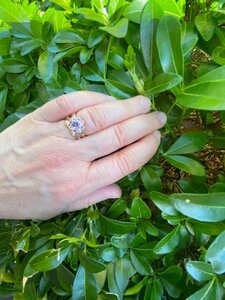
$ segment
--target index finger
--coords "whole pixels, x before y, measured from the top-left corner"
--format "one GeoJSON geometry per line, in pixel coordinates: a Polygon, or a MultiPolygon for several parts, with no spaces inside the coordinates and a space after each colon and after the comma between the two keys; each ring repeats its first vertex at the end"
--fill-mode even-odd
{"type": "Polygon", "coordinates": [[[108,95],[95,92],[87,91],[78,91],[67,94],[63,95],[55,99],[51,100],[33,112],[33,117],[39,120],[43,121],[52,122],[56,122],[65,118],[73,114],[86,107],[98,104],[109,101],[114,101],[117,99],[108,95]]]}

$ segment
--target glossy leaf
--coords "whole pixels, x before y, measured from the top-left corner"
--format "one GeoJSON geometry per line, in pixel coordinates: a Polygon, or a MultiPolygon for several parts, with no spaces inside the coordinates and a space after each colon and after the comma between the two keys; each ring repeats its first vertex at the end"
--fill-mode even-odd
{"type": "Polygon", "coordinates": [[[163,212],[169,215],[177,215],[178,212],[177,211],[172,204],[170,198],[169,200],[169,196],[155,191],[154,191],[149,194],[150,198],[159,209],[163,212]]]}
{"type": "Polygon", "coordinates": [[[147,165],[142,167],[140,175],[145,187],[148,192],[155,191],[161,191],[162,189],[162,183],[160,177],[151,166],[147,165]]]}
{"type": "Polygon", "coordinates": [[[80,248],[78,252],[79,254],[79,258],[82,266],[89,272],[93,273],[97,273],[102,271],[106,269],[106,266],[100,262],[92,258],[86,254],[85,254],[80,248]]]}
{"type": "Polygon", "coordinates": [[[154,0],[149,0],[151,1],[148,1],[144,8],[141,16],[140,33],[140,38],[141,48],[143,55],[145,65],[148,71],[148,72],[152,73],[153,71],[153,67],[156,62],[157,57],[158,55],[156,45],[156,32],[159,20],[163,17],[163,12],[158,3],[154,0]]]}
{"type": "Polygon", "coordinates": [[[159,53],[160,60],[162,68],[165,73],[173,73],[181,75],[183,77],[184,70],[183,53],[181,45],[181,27],[179,21],[176,17],[168,16],[164,16],[160,21],[158,26],[156,40],[159,53]]]}
{"type": "Polygon", "coordinates": [[[179,74],[169,73],[164,73],[155,77],[151,82],[146,92],[147,95],[156,94],[169,90],[181,83],[183,79],[179,74]]]}
{"type": "Polygon", "coordinates": [[[201,132],[188,132],[190,133],[185,133],[180,136],[170,148],[169,148],[165,154],[165,155],[178,154],[187,154],[196,152],[202,150],[202,149],[207,142],[207,138],[205,133],[201,132]]]}
{"type": "Polygon", "coordinates": [[[128,19],[126,18],[124,18],[119,21],[119,22],[112,26],[102,26],[98,28],[108,33],[117,38],[121,38],[125,37],[127,32],[128,26],[128,19]]]}
{"type": "Polygon", "coordinates": [[[207,13],[202,13],[204,14],[198,15],[196,16],[195,20],[195,24],[198,30],[202,36],[205,41],[209,41],[212,37],[213,35],[217,24],[216,19],[213,18],[211,14],[207,13]]]}
{"type": "Polygon", "coordinates": [[[80,14],[82,15],[88,20],[94,21],[101,24],[106,25],[109,23],[108,19],[105,14],[98,12],[100,13],[98,13],[91,9],[90,8],[82,7],[83,8],[79,8],[74,11],[76,14],[80,14]]]}
{"type": "Polygon", "coordinates": [[[220,46],[219,46],[215,48],[212,53],[212,57],[215,62],[220,65],[225,65],[225,48],[220,46]]]}
{"type": "Polygon", "coordinates": [[[147,219],[151,217],[151,211],[146,203],[139,197],[135,197],[132,202],[130,212],[131,216],[139,218],[145,218],[147,219]]]}
{"type": "Polygon", "coordinates": [[[140,23],[141,14],[143,9],[143,8],[147,2],[147,0],[133,0],[133,1],[129,3],[129,4],[126,8],[124,12],[124,17],[128,18],[129,20],[133,22],[141,24],[140,23]]]}
{"type": "Polygon", "coordinates": [[[7,0],[2,0],[0,4],[0,19],[7,23],[17,30],[23,34],[27,36],[33,36],[32,30],[31,29],[29,20],[24,11],[20,5],[7,0]]]}
{"type": "Polygon", "coordinates": [[[128,233],[135,229],[136,225],[136,224],[131,222],[119,221],[111,219],[108,218],[102,215],[100,215],[100,220],[103,227],[109,235],[110,234],[123,234],[128,233]]]}
{"type": "Polygon", "coordinates": [[[91,300],[97,298],[97,285],[96,280],[94,274],[91,273],[86,270],[81,266],[80,266],[76,274],[73,286],[72,300],[84,300],[82,299],[91,300]]]}
{"type": "Polygon", "coordinates": [[[154,249],[154,252],[157,254],[166,254],[171,252],[178,246],[180,238],[180,226],[177,226],[168,234],[162,239],[157,244],[154,249]]]}
{"type": "Polygon", "coordinates": [[[202,282],[202,281],[206,281],[211,279],[215,276],[212,268],[211,265],[205,262],[197,261],[190,261],[185,265],[186,269],[191,276],[196,280],[202,282]]]}
{"type": "Polygon", "coordinates": [[[215,273],[220,274],[224,273],[225,271],[225,231],[223,231],[213,242],[209,247],[207,251],[205,259],[210,262],[215,273]]]}
{"type": "Polygon", "coordinates": [[[180,95],[178,95],[177,100],[178,103],[187,107],[191,108],[209,110],[225,110],[225,103],[223,100],[225,96],[225,92],[223,86],[225,79],[225,65],[214,70],[209,72],[195,80],[190,85],[186,87],[180,95]]]}
{"type": "Polygon", "coordinates": [[[131,260],[134,267],[140,275],[148,275],[152,273],[152,271],[151,267],[149,263],[146,259],[146,257],[142,257],[137,251],[133,250],[131,250],[130,253],[131,260]]]}
{"type": "Polygon", "coordinates": [[[213,279],[201,289],[199,290],[195,293],[186,299],[189,300],[197,300],[202,299],[200,300],[205,300],[220,299],[216,297],[219,295],[217,293],[215,279],[213,279]]]}
{"type": "Polygon", "coordinates": [[[165,159],[172,165],[179,169],[196,176],[204,176],[205,174],[205,170],[203,166],[197,161],[191,158],[185,156],[177,155],[165,155],[165,159]]]}
{"type": "Polygon", "coordinates": [[[175,283],[180,281],[182,277],[182,271],[181,267],[177,266],[171,266],[162,272],[158,273],[161,279],[162,278],[166,280],[171,283],[175,283]]]}
{"type": "Polygon", "coordinates": [[[184,16],[184,8],[177,2],[182,2],[180,1],[173,0],[169,1],[165,0],[160,0],[159,3],[163,11],[167,14],[180,18],[184,16]]]}
{"type": "Polygon", "coordinates": [[[0,90],[0,114],[1,114],[3,113],[5,109],[6,101],[7,98],[8,88],[6,87],[0,90]]]}
{"type": "Polygon", "coordinates": [[[127,284],[128,286],[130,276],[133,275],[131,272],[132,271],[131,266],[132,268],[130,260],[127,258],[123,257],[123,258],[118,259],[115,266],[115,276],[116,280],[119,290],[123,293],[127,287],[127,284]]]}
{"type": "Polygon", "coordinates": [[[196,220],[207,222],[216,222],[220,221],[225,220],[225,193],[213,193],[211,194],[172,194],[169,198],[176,209],[185,215],[196,220]]]}
{"type": "Polygon", "coordinates": [[[69,249],[67,246],[66,248],[62,248],[56,249],[47,250],[44,252],[40,254],[33,259],[30,264],[32,268],[38,271],[43,272],[45,272],[54,269],[60,265],[66,257],[69,251],[69,249]]]}
{"type": "Polygon", "coordinates": [[[54,63],[54,54],[51,53],[47,51],[44,51],[40,56],[38,62],[38,69],[43,80],[43,81],[47,83],[52,82],[52,81],[57,79],[58,65],[55,61],[54,63]]]}

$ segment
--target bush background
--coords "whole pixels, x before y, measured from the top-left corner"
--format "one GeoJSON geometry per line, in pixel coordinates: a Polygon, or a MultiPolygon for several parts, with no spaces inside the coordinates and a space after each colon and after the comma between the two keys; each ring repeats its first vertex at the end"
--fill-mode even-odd
{"type": "Polygon", "coordinates": [[[225,241],[225,184],[224,163],[225,133],[224,129],[225,111],[225,16],[224,1],[144,0],[127,1],[123,0],[63,0],[30,1],[26,0],[1,0],[0,7],[0,129],[2,131],[27,114],[49,101],[65,93],[81,90],[91,90],[116,96],[119,101],[140,94],[150,97],[153,110],[161,110],[167,113],[168,121],[166,128],[162,131],[163,139],[159,150],[153,159],[139,170],[122,179],[119,183],[123,190],[123,196],[115,201],[106,201],[82,211],[62,215],[48,221],[0,221],[0,296],[12,296],[17,300],[50,299],[97,300],[104,299],[123,299],[158,300],[162,299],[217,300],[224,299],[225,241]]]}

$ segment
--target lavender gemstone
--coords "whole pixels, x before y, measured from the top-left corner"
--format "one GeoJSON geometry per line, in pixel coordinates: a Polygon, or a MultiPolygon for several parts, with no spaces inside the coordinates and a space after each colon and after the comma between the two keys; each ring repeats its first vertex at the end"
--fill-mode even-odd
{"type": "Polygon", "coordinates": [[[79,118],[81,117],[73,117],[70,121],[70,126],[73,131],[73,132],[77,133],[75,132],[81,132],[83,131],[85,127],[84,126],[84,122],[79,118]]]}

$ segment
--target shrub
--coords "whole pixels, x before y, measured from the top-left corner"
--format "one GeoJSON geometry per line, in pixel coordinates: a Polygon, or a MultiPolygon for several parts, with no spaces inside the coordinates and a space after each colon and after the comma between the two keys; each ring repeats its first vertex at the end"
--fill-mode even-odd
{"type": "Polygon", "coordinates": [[[123,100],[141,93],[152,99],[152,110],[162,110],[168,114],[167,127],[162,131],[163,139],[159,151],[149,163],[120,181],[123,196],[115,201],[108,200],[85,210],[61,215],[48,221],[1,221],[0,270],[0,297],[13,295],[15,299],[71,299],[76,300],[125,299],[156,300],[161,299],[222,300],[224,293],[225,250],[225,185],[224,162],[225,136],[224,124],[225,118],[225,16],[224,1],[146,0],[127,1],[123,0],[49,0],[39,1],[17,0],[0,0],[0,131],[4,129],[53,98],[72,91],[89,90],[109,94],[123,100]]]}

